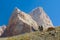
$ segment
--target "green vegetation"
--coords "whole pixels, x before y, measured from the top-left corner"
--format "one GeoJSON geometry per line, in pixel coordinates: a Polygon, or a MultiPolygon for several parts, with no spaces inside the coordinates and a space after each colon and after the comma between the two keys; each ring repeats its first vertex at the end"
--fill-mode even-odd
{"type": "Polygon", "coordinates": [[[55,31],[43,32],[38,31],[29,33],[24,34],[11,37],[1,38],[0,39],[1,40],[60,40],[60,27],[56,27],[56,33],[53,32],[55,31]]]}

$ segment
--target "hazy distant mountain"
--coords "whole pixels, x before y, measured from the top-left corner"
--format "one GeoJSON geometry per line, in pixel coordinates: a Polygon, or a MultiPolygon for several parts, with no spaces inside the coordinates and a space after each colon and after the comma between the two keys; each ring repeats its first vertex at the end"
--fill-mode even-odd
{"type": "Polygon", "coordinates": [[[39,8],[36,8],[30,12],[31,17],[37,22],[38,26],[41,26],[41,24],[44,28],[44,30],[50,27],[54,27],[52,23],[52,22],[49,17],[45,12],[42,7],[37,7],[39,8]]]}

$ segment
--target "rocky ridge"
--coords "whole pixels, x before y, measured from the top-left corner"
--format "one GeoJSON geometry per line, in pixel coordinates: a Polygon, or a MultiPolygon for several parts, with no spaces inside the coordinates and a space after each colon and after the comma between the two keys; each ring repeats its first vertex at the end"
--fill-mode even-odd
{"type": "MultiPolygon", "coordinates": [[[[43,30],[46,30],[51,27],[51,28],[54,28],[53,24],[52,24],[52,22],[49,17],[44,11],[43,8],[39,7],[30,12],[30,14],[28,14],[18,9],[18,8],[15,8],[10,18],[8,26],[7,27],[3,34],[2,34],[4,38],[4,36],[14,36],[14,35],[23,34],[24,33],[32,32],[32,31],[38,31],[40,26],[41,27],[42,26],[43,30]]],[[[41,28],[40,29],[41,29],[41,28]]]]}

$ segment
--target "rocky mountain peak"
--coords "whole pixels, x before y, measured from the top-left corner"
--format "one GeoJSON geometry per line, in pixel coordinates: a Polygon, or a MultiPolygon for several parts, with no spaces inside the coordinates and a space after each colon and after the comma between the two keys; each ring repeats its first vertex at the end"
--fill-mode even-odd
{"type": "Polygon", "coordinates": [[[39,7],[33,10],[31,11],[33,12],[30,12],[31,17],[36,21],[39,26],[41,26],[42,25],[45,30],[46,27],[46,29],[50,27],[54,27],[51,20],[47,14],[45,12],[42,7],[39,7]]]}
{"type": "Polygon", "coordinates": [[[9,23],[7,29],[6,29],[6,33],[5,33],[8,36],[18,35],[18,34],[25,33],[25,32],[30,32],[33,31],[33,29],[35,30],[38,30],[38,26],[35,20],[35,21],[32,19],[32,17],[28,14],[24,12],[19,10],[18,8],[15,9],[12,14],[12,16],[10,17],[9,23]],[[33,29],[32,28],[33,28],[33,29]]]}
{"type": "Polygon", "coordinates": [[[38,14],[36,15],[42,14],[43,8],[42,7],[38,7],[34,9],[29,13],[35,13],[32,15],[36,14],[34,15],[38,14]]]}
{"type": "Polygon", "coordinates": [[[14,11],[19,13],[20,12],[22,11],[18,8],[16,6],[14,10],[14,11]]]}
{"type": "MultiPolygon", "coordinates": [[[[6,29],[6,33],[5,31],[3,37],[4,35],[7,36],[12,36],[24,33],[34,31],[41,29],[41,26],[43,30],[45,30],[51,27],[51,28],[55,28],[54,27],[51,20],[48,15],[47,15],[42,7],[40,7],[33,9],[30,13],[30,15],[20,10],[16,7],[13,12],[10,18],[8,26],[6,29]]],[[[3,28],[4,28],[4,27],[3,26],[3,28]]]]}

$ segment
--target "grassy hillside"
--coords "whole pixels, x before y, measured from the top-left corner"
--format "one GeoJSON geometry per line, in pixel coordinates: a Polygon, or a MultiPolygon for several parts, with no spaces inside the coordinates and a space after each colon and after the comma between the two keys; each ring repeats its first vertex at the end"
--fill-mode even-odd
{"type": "Polygon", "coordinates": [[[24,34],[11,37],[1,38],[0,39],[1,40],[60,40],[60,27],[56,27],[56,34],[54,31],[46,32],[42,32],[38,31],[29,33],[24,34]]]}

